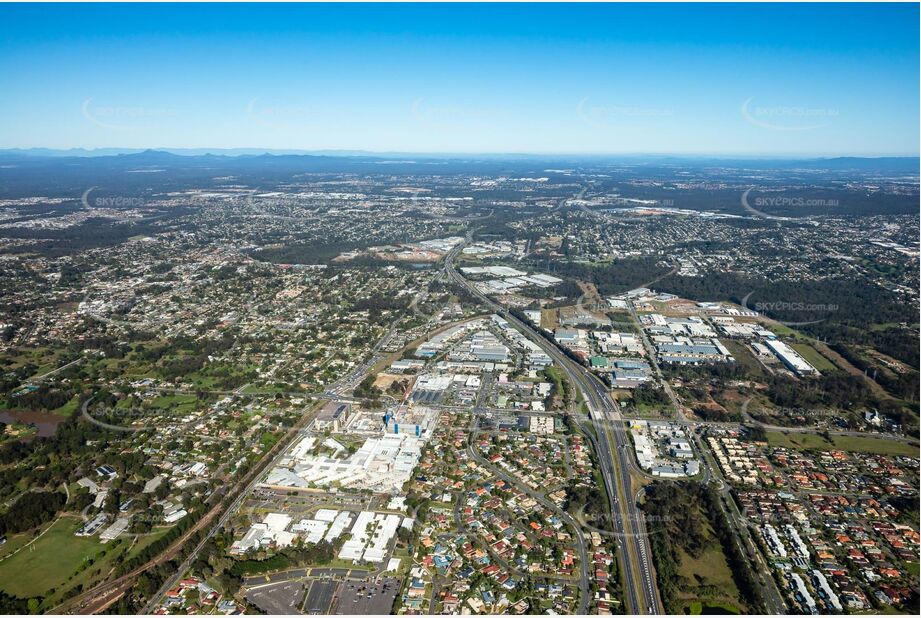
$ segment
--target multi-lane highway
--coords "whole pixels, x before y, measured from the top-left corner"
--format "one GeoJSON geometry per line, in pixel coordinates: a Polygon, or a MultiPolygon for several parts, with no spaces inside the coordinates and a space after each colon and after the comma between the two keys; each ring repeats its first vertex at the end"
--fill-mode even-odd
{"type": "MultiPolygon", "coordinates": [[[[677,414],[678,422],[690,424],[688,433],[700,458],[702,475],[699,482],[708,483],[712,480],[719,495],[717,502],[725,518],[734,531],[735,542],[739,545],[740,555],[747,555],[751,562],[761,567],[755,575],[754,582],[769,613],[782,614],[787,611],[785,603],[772,577],[765,575],[766,565],[755,543],[751,538],[748,528],[729,491],[729,484],[725,481],[719,468],[696,433],[694,425],[687,417],[685,408],[681,404],[669,381],[665,378],[656,360],[656,352],[644,329],[640,328],[641,338],[654,372],[662,384],[677,414]]],[[[628,303],[630,314],[637,324],[641,324],[633,303],[628,303]]]]}
{"type": "Polygon", "coordinates": [[[655,574],[643,516],[636,503],[630,473],[632,465],[628,442],[616,403],[609,397],[604,386],[588,373],[586,369],[569,358],[556,346],[545,339],[532,327],[508,313],[506,309],[485,296],[456,271],[452,262],[455,254],[446,256],[445,270],[449,277],[467,290],[489,308],[503,315],[513,326],[538,345],[563,369],[572,383],[583,393],[591,420],[598,434],[596,447],[616,529],[624,583],[627,613],[640,614],[661,614],[662,607],[655,581],[655,574]]]}

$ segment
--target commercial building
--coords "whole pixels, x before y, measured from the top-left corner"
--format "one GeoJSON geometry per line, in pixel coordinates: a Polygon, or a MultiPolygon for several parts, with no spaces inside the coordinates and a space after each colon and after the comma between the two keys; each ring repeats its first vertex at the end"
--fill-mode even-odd
{"type": "Polygon", "coordinates": [[[356,564],[362,561],[381,564],[387,556],[389,545],[401,523],[402,517],[394,514],[387,514],[362,511],[358,516],[350,531],[350,537],[343,545],[338,555],[338,559],[351,560],[356,564]]]}
{"type": "Polygon", "coordinates": [[[344,487],[350,487],[382,492],[398,492],[410,477],[421,455],[421,449],[429,431],[422,432],[417,437],[415,429],[407,434],[403,432],[384,434],[379,437],[368,438],[356,452],[347,456],[312,455],[313,438],[304,438],[280,464],[271,470],[264,481],[264,485],[297,488],[328,487],[334,484],[344,487]],[[301,444],[306,444],[306,448],[301,448],[301,444]]]}
{"type": "Polygon", "coordinates": [[[533,433],[548,435],[554,433],[554,418],[550,416],[529,416],[529,430],[533,433]]]}
{"type": "Polygon", "coordinates": [[[556,341],[562,345],[575,345],[579,343],[583,340],[583,332],[577,329],[572,329],[558,328],[554,334],[556,341]]]}
{"type": "Polygon", "coordinates": [[[321,541],[332,543],[344,532],[351,522],[351,514],[346,511],[339,511],[332,509],[319,509],[313,519],[303,519],[291,526],[291,532],[296,533],[302,537],[305,543],[317,543],[321,541]]]}
{"type": "Polygon", "coordinates": [[[391,432],[395,434],[407,434],[422,438],[429,436],[437,421],[438,416],[437,412],[429,408],[418,406],[398,406],[396,410],[388,414],[385,419],[385,431],[391,432]]]}
{"type": "Polygon", "coordinates": [[[783,342],[776,340],[767,340],[766,345],[783,363],[787,367],[799,375],[817,375],[819,372],[798,353],[792,348],[783,342]]]}
{"type": "Polygon", "coordinates": [[[130,516],[123,516],[118,518],[105,530],[100,534],[100,540],[103,544],[115,539],[128,529],[131,518],[130,516]]]}
{"type": "Polygon", "coordinates": [[[684,428],[678,424],[667,422],[643,421],[632,421],[631,426],[631,433],[633,440],[635,453],[640,467],[655,476],[674,478],[696,476],[700,471],[700,463],[696,458],[684,428]]]}
{"type": "Polygon", "coordinates": [[[345,403],[330,402],[323,407],[318,413],[314,422],[314,430],[319,432],[330,431],[336,432],[341,431],[350,418],[351,412],[351,404],[345,403]]]}
{"type": "Polygon", "coordinates": [[[261,548],[266,548],[271,546],[280,547],[288,547],[296,537],[295,533],[286,531],[292,519],[289,515],[276,513],[268,513],[262,522],[253,524],[243,538],[233,543],[230,551],[234,554],[243,554],[261,548]]]}

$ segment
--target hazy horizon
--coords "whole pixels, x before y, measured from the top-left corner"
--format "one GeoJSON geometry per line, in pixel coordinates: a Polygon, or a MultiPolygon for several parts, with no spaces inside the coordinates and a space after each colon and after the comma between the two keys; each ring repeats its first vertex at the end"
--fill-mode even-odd
{"type": "Polygon", "coordinates": [[[405,151],[350,149],[307,149],[285,148],[233,147],[210,148],[206,147],[180,147],[158,146],[126,147],[82,147],[50,148],[43,146],[24,147],[0,147],[0,154],[13,152],[29,154],[36,151],[60,154],[83,153],[82,156],[110,156],[122,154],[139,154],[147,152],[159,152],[184,156],[202,156],[210,154],[216,156],[302,155],[309,156],[359,156],[382,157],[406,156],[440,158],[477,157],[499,158],[508,157],[540,158],[545,157],[578,158],[635,158],[639,159],[670,158],[743,160],[753,159],[776,160],[801,160],[851,158],[866,159],[920,159],[920,154],[876,153],[858,154],[836,153],[770,153],[766,154],[739,152],[567,152],[532,152],[498,151],[494,152],[478,151],[405,151]]]}

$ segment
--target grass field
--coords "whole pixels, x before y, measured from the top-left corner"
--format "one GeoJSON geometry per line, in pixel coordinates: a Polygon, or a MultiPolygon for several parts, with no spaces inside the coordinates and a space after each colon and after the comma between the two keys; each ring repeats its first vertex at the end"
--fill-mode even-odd
{"type": "Polygon", "coordinates": [[[33,538],[33,534],[30,532],[24,532],[26,533],[10,534],[7,538],[7,542],[0,547],[0,564],[5,561],[6,557],[11,555],[27,543],[33,538]]]}
{"type": "Polygon", "coordinates": [[[158,540],[168,532],[173,526],[166,526],[156,528],[145,536],[141,536],[133,546],[128,551],[126,555],[126,560],[134,557],[142,550],[149,545],[158,540]]]}
{"type": "Polygon", "coordinates": [[[717,602],[708,602],[705,604],[696,600],[690,604],[688,608],[688,613],[691,615],[698,615],[705,614],[709,615],[720,614],[738,614],[739,610],[733,606],[717,602]]]}
{"type": "Polygon", "coordinates": [[[761,364],[746,346],[736,341],[730,340],[720,340],[740,365],[750,374],[757,377],[761,377],[765,376],[765,370],[761,364]]]}
{"type": "Polygon", "coordinates": [[[75,395],[72,399],[62,406],[54,410],[53,409],[53,413],[65,417],[69,417],[77,410],[79,403],[79,396],[75,395]]]}
{"type": "Polygon", "coordinates": [[[169,409],[178,413],[184,413],[193,411],[198,406],[198,401],[196,395],[174,394],[172,395],[165,395],[158,397],[152,401],[152,406],[164,409],[169,409]]]}
{"type": "Polygon", "coordinates": [[[699,558],[694,558],[681,551],[681,563],[678,571],[681,576],[693,581],[698,577],[704,578],[706,585],[712,585],[726,588],[730,593],[739,594],[733,581],[731,572],[719,545],[713,544],[704,551],[699,558]]]}
{"type": "Polygon", "coordinates": [[[124,554],[127,560],[136,555],[145,547],[163,536],[170,528],[159,528],[148,535],[139,537],[133,544],[131,539],[123,536],[118,540],[123,543],[115,548],[112,542],[102,548],[111,550],[103,556],[99,556],[91,567],[74,574],[70,580],[45,599],[42,607],[47,610],[54,607],[64,599],[64,593],[74,587],[79,585],[86,589],[98,584],[105,580],[110,574],[111,570],[114,566],[116,557],[124,554]]]}
{"type": "Polygon", "coordinates": [[[770,431],[766,433],[769,445],[801,450],[815,449],[828,451],[832,450],[885,455],[919,457],[919,447],[899,441],[869,437],[855,436],[831,436],[831,443],[818,434],[792,433],[785,433],[777,431],[770,431]]]}
{"type": "Polygon", "coordinates": [[[792,347],[814,367],[820,372],[833,371],[837,368],[830,360],[826,358],[810,345],[805,343],[793,343],[792,347]]]}
{"type": "Polygon", "coordinates": [[[24,598],[42,595],[50,589],[60,586],[85,561],[96,556],[106,548],[95,539],[77,537],[73,534],[83,523],[78,517],[62,517],[39,539],[33,545],[0,563],[0,588],[10,594],[24,598]]]}
{"type": "Polygon", "coordinates": [[[696,559],[683,552],[679,552],[681,560],[677,573],[691,584],[691,590],[679,594],[679,597],[688,602],[688,612],[692,614],[700,614],[706,609],[707,613],[740,613],[737,604],[740,594],[720,545],[714,542],[696,559]],[[693,584],[697,584],[708,591],[706,595],[699,596],[694,593],[693,584]],[[709,592],[714,590],[715,594],[709,592]]]}
{"type": "Polygon", "coordinates": [[[199,372],[189,374],[184,377],[184,381],[193,383],[196,387],[207,389],[214,389],[217,381],[215,377],[204,375],[200,372],[199,372]]]}
{"type": "Polygon", "coordinates": [[[885,323],[876,323],[869,326],[869,331],[882,331],[900,327],[899,323],[891,322],[885,323]]]}
{"type": "Polygon", "coordinates": [[[776,334],[782,336],[795,337],[799,335],[798,332],[779,322],[770,321],[766,321],[765,326],[770,330],[776,334]]]}
{"type": "MultiPolygon", "coordinates": [[[[0,589],[22,597],[42,595],[46,597],[42,606],[46,611],[63,600],[65,592],[79,585],[87,588],[99,583],[110,574],[116,557],[123,554],[129,559],[165,534],[170,528],[159,528],[149,535],[141,536],[133,545],[129,538],[121,538],[122,545],[116,546],[117,541],[106,545],[100,544],[97,539],[86,539],[73,536],[73,532],[82,524],[76,517],[66,517],[55,523],[54,529],[37,541],[33,550],[26,549],[7,561],[0,562],[0,589]],[[93,565],[83,570],[77,570],[86,558],[93,558],[93,565]]],[[[31,534],[21,535],[25,542],[32,538],[31,534]]]]}

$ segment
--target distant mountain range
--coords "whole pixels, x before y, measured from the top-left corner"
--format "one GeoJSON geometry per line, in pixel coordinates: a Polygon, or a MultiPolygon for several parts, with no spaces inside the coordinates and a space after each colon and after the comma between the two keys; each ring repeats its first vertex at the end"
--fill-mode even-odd
{"type": "Polygon", "coordinates": [[[503,154],[380,152],[353,150],[321,150],[317,151],[243,148],[209,149],[174,148],[152,149],[135,149],[113,148],[87,149],[79,148],[67,149],[31,148],[27,149],[0,149],[0,161],[18,158],[43,159],[87,158],[117,160],[141,164],[156,164],[205,162],[231,158],[239,160],[253,159],[272,160],[322,159],[328,161],[338,158],[371,162],[408,164],[441,161],[491,162],[512,161],[524,161],[553,163],[604,162],[638,165],[744,168],[781,170],[790,169],[858,170],[864,172],[879,172],[917,175],[921,166],[921,157],[775,157],[695,155],[660,155],[534,154],[512,153],[503,154]]]}
{"type": "Polygon", "coordinates": [[[64,149],[30,148],[28,149],[0,149],[0,155],[8,154],[47,157],[90,157],[131,155],[154,151],[184,156],[224,156],[228,157],[269,155],[274,156],[318,156],[391,158],[395,157],[430,158],[444,159],[449,158],[469,158],[474,157],[479,159],[528,158],[539,159],[558,158],[554,155],[540,155],[517,153],[504,153],[500,154],[488,153],[479,154],[461,153],[439,153],[381,152],[357,150],[313,150],[291,149],[229,148],[164,148],[148,149],[108,148],[90,149],[80,148],[64,149]]]}

